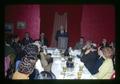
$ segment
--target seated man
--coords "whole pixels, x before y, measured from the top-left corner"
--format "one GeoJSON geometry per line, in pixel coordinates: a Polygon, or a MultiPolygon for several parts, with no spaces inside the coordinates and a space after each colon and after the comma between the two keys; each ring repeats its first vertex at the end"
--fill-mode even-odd
{"type": "Polygon", "coordinates": [[[87,68],[91,74],[95,74],[97,70],[98,69],[94,70],[95,66],[95,65],[99,57],[99,56],[97,52],[97,48],[93,46],[91,42],[89,41],[87,41],[85,46],[84,46],[82,51],[83,55],[81,58],[81,60],[87,68]]]}
{"type": "Polygon", "coordinates": [[[85,44],[84,43],[84,37],[80,37],[80,38],[79,42],[76,43],[75,48],[76,49],[82,49],[85,44]]]}
{"type": "Polygon", "coordinates": [[[22,43],[24,46],[28,44],[33,42],[33,39],[31,38],[29,33],[27,32],[26,32],[22,41],[22,43]]]}
{"type": "Polygon", "coordinates": [[[12,44],[13,45],[11,45],[15,52],[16,53],[16,57],[15,62],[21,59],[21,54],[22,48],[20,42],[19,36],[18,35],[14,35],[13,40],[14,40],[12,44]]]}
{"type": "Polygon", "coordinates": [[[48,41],[45,37],[45,33],[41,33],[40,38],[39,40],[42,46],[48,46],[48,41]]]}

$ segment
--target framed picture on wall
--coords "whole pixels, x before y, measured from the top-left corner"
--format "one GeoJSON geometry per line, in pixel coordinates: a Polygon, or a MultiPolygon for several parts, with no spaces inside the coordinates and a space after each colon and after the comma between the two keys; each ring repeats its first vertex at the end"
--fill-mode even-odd
{"type": "Polygon", "coordinates": [[[12,22],[6,22],[4,28],[5,33],[13,33],[13,28],[14,30],[13,26],[14,27],[12,22]]]}
{"type": "Polygon", "coordinates": [[[22,21],[18,21],[17,24],[17,29],[25,29],[26,27],[26,22],[22,21]]]}

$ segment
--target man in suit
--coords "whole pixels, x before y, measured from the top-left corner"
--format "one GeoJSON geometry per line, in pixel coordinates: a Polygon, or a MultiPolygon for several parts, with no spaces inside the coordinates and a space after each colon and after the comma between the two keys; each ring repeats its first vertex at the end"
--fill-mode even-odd
{"type": "Polygon", "coordinates": [[[26,32],[22,41],[22,43],[24,46],[28,44],[33,42],[33,39],[31,38],[29,33],[27,32],[26,32]]]}
{"type": "Polygon", "coordinates": [[[84,41],[84,37],[80,37],[80,38],[79,42],[76,43],[75,48],[76,49],[82,49],[85,44],[84,41]]]}
{"type": "Polygon", "coordinates": [[[97,48],[94,46],[93,45],[91,41],[86,41],[86,45],[82,48],[82,51],[83,55],[80,60],[82,61],[87,68],[91,74],[95,74],[96,73],[99,66],[96,66],[96,69],[95,66],[98,60],[99,56],[97,52],[97,48]]]}
{"type": "Polygon", "coordinates": [[[48,46],[48,41],[45,37],[45,33],[41,33],[40,38],[39,40],[42,46],[48,46]]]}
{"type": "Polygon", "coordinates": [[[57,42],[58,48],[63,48],[61,49],[67,48],[67,46],[68,40],[66,39],[67,40],[63,39],[60,39],[60,37],[64,37],[68,38],[68,35],[67,30],[66,32],[63,26],[60,26],[60,30],[57,31],[56,34],[55,38],[57,42]],[[64,43],[64,41],[65,41],[65,42],[64,43]]]}

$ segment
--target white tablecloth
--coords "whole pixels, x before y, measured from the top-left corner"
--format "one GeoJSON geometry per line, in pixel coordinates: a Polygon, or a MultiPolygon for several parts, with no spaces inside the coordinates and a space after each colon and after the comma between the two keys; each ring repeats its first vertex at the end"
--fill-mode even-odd
{"type": "MultiPolygon", "coordinates": [[[[60,60],[62,59],[54,58],[55,60],[54,61],[51,69],[54,74],[55,74],[57,80],[58,79],[78,79],[78,75],[77,74],[79,70],[79,68],[80,60],[77,58],[74,59],[74,63],[75,67],[74,66],[73,70],[69,71],[67,71],[65,77],[62,76],[65,76],[61,73],[63,73],[62,66],[64,65],[62,61],[60,60]]],[[[91,76],[91,74],[85,66],[84,65],[83,71],[81,77],[81,79],[92,79],[91,76]]]]}
{"type": "MultiPolygon", "coordinates": [[[[77,50],[74,52],[72,53],[75,53],[73,57],[74,67],[72,70],[69,70],[65,72],[65,76],[63,75],[63,71],[62,67],[67,64],[66,63],[65,59],[64,62],[63,61],[64,58],[60,55],[59,50],[57,50],[54,48],[48,48],[47,53],[51,53],[53,58],[53,63],[51,69],[51,70],[55,75],[57,80],[58,79],[78,79],[78,74],[77,74],[79,70],[79,67],[81,63],[80,59],[76,57],[78,56],[75,55],[80,55],[80,51],[78,50],[77,50]]],[[[83,67],[83,71],[80,79],[96,79],[93,77],[91,78],[91,74],[85,66],[83,67]]],[[[39,70],[39,72],[43,71],[43,69],[41,65],[40,60],[38,60],[36,64],[35,68],[39,70]]]]}
{"type": "Polygon", "coordinates": [[[41,63],[40,59],[38,59],[36,63],[35,68],[36,69],[40,72],[39,73],[43,71],[44,71],[44,70],[41,63]]]}

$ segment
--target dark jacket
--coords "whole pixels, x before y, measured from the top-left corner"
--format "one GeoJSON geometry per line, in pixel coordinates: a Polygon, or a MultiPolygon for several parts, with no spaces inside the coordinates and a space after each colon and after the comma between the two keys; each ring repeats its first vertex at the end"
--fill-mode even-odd
{"type": "Polygon", "coordinates": [[[68,37],[68,33],[64,31],[64,33],[61,33],[60,30],[58,30],[55,37],[56,41],[58,41],[58,37],[68,37]]]}
{"type": "Polygon", "coordinates": [[[102,47],[100,48],[101,50],[105,47],[109,47],[109,44],[107,42],[106,45],[105,45],[101,43],[100,46],[102,47]]]}
{"type": "Polygon", "coordinates": [[[39,40],[42,44],[42,45],[48,46],[48,41],[45,37],[43,40],[45,42],[42,43],[42,39],[39,39],[39,40]]]}
{"type": "Polygon", "coordinates": [[[97,51],[93,51],[93,52],[90,51],[89,53],[85,55],[84,53],[83,56],[82,55],[81,60],[84,64],[91,74],[94,74],[95,71],[93,70],[96,68],[94,68],[97,61],[99,57],[97,51]]]}
{"type": "Polygon", "coordinates": [[[33,39],[29,37],[29,40],[28,40],[25,38],[23,38],[22,43],[24,46],[28,44],[33,42],[33,39]]]}
{"type": "Polygon", "coordinates": [[[100,57],[97,61],[94,68],[93,73],[94,74],[95,74],[100,70],[98,70],[100,66],[101,66],[105,59],[102,57],[100,57]]]}
{"type": "Polygon", "coordinates": [[[21,53],[22,55],[21,51],[22,53],[22,48],[20,44],[21,43],[17,43],[15,41],[12,45],[12,47],[14,50],[16,54],[16,61],[21,59],[21,55],[22,57],[21,53]]]}

